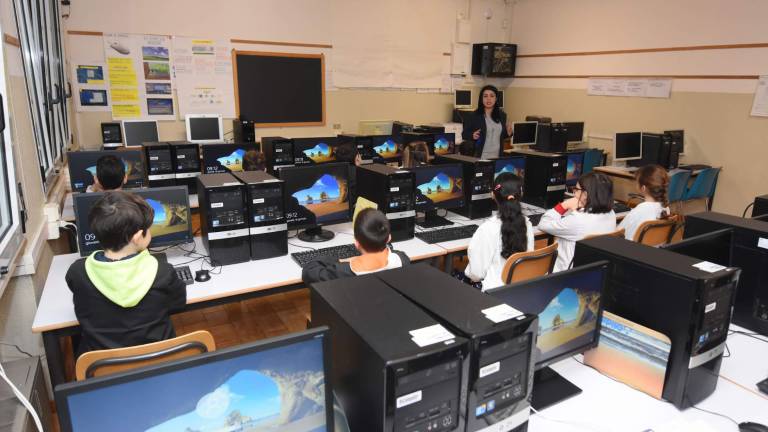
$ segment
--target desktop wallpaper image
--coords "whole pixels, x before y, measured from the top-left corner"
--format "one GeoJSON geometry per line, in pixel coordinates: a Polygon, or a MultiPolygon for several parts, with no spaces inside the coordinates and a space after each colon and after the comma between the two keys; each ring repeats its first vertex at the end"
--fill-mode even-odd
{"type": "Polygon", "coordinates": [[[462,184],[463,180],[462,178],[456,178],[452,177],[447,174],[440,172],[428,182],[418,185],[417,188],[423,195],[434,203],[440,202],[453,199],[459,199],[463,198],[462,184]]]}
{"type": "Polygon", "coordinates": [[[524,178],[524,169],[517,165],[511,162],[507,163],[506,162],[500,170],[497,165],[495,174],[494,179],[503,173],[511,173],[521,178],[524,178]]]}
{"type": "Polygon", "coordinates": [[[176,233],[181,233],[187,230],[188,222],[188,210],[184,204],[174,203],[167,203],[157,200],[149,198],[145,198],[146,202],[153,208],[154,212],[153,224],[150,228],[153,238],[176,233]]]}
{"type": "Polygon", "coordinates": [[[219,158],[215,159],[221,164],[221,166],[233,172],[238,172],[243,171],[242,162],[244,156],[246,152],[242,149],[237,149],[229,155],[224,157],[219,158]]]}
{"type": "Polygon", "coordinates": [[[300,205],[313,213],[316,218],[316,223],[322,223],[327,220],[333,220],[348,213],[348,189],[346,180],[328,174],[324,174],[315,181],[311,187],[297,191],[291,195],[297,200],[300,205]]]}
{"type": "Polygon", "coordinates": [[[382,158],[390,158],[398,156],[401,153],[399,145],[392,140],[389,139],[380,145],[374,147],[374,151],[382,158]]]}
{"type": "Polygon", "coordinates": [[[451,143],[443,137],[440,137],[434,144],[434,153],[437,155],[442,155],[450,153],[452,150],[452,143],[451,143]]]}
{"type": "Polygon", "coordinates": [[[313,162],[318,163],[333,161],[335,160],[335,155],[333,147],[321,142],[316,145],[312,148],[303,151],[303,153],[313,161],[313,162]]]}

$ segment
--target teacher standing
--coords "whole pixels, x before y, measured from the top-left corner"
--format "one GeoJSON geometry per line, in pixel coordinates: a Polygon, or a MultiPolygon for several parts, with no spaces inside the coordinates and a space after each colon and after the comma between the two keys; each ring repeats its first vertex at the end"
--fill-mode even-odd
{"type": "Polygon", "coordinates": [[[503,141],[511,136],[511,126],[507,124],[507,115],[498,107],[498,91],[496,87],[491,85],[485,85],[480,92],[477,108],[463,126],[463,139],[474,143],[473,156],[484,159],[497,158],[503,155],[503,141]]]}

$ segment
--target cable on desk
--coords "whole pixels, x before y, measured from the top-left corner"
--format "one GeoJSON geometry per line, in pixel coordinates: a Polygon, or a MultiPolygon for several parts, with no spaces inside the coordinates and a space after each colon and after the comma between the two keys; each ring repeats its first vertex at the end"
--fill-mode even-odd
{"type": "Polygon", "coordinates": [[[305,249],[313,250],[317,250],[316,248],[305,246],[300,245],[289,242],[288,243],[288,244],[293,246],[305,249]]]}
{"type": "Polygon", "coordinates": [[[744,210],[742,214],[742,218],[746,218],[746,214],[749,209],[754,205],[754,202],[753,202],[748,205],[747,206],[744,210]]]}
{"type": "Polygon", "coordinates": [[[45,432],[42,426],[42,424],[38,415],[31,404],[24,396],[7,376],[3,367],[0,363],[0,377],[2,377],[10,387],[14,394],[29,412],[32,417],[35,424],[39,432],[45,432]]]}
{"type": "Polygon", "coordinates": [[[728,330],[732,333],[728,333],[728,335],[736,334],[740,334],[757,340],[766,343],[768,343],[768,339],[764,339],[758,336],[762,336],[762,334],[754,333],[747,332],[738,330],[728,330]]]}
{"type": "Polygon", "coordinates": [[[730,421],[736,425],[737,425],[738,428],[739,423],[730,417],[726,415],[712,411],[707,410],[699,407],[691,403],[690,399],[686,396],[686,398],[691,408],[710,414],[724,418],[730,421]]]}

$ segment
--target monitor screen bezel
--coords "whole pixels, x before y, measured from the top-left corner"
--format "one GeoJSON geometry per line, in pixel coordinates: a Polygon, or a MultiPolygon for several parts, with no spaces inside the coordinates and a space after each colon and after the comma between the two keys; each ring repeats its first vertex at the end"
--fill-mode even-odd
{"type": "Polygon", "coordinates": [[[442,201],[437,203],[433,202],[429,209],[415,203],[415,208],[416,212],[423,213],[434,211],[438,209],[450,210],[463,208],[466,204],[467,200],[466,195],[466,189],[467,185],[464,176],[464,171],[461,163],[445,163],[447,164],[425,165],[406,169],[414,174],[414,194],[418,186],[418,181],[415,181],[418,171],[438,170],[441,168],[451,167],[456,169],[461,173],[462,179],[462,197],[447,202],[452,204],[456,200],[461,200],[461,204],[457,205],[445,205],[446,201],[442,201]]]}
{"type": "MultiPolygon", "coordinates": [[[[211,143],[205,144],[200,146],[201,170],[202,174],[211,174],[220,173],[233,172],[233,171],[215,172],[209,172],[205,169],[210,165],[207,165],[206,154],[206,149],[213,149],[218,146],[225,147],[223,146],[234,147],[253,147],[253,150],[260,151],[260,144],[253,142],[247,142],[225,143],[211,143]]],[[[246,154],[247,152],[250,150],[246,150],[246,154]]],[[[241,172],[239,171],[234,171],[235,172],[241,172]]]]}
{"type": "Polygon", "coordinates": [[[458,89],[454,91],[454,108],[459,109],[471,109],[473,106],[472,102],[473,100],[473,90],[469,89],[458,89]],[[458,98],[459,100],[459,92],[469,93],[469,104],[460,104],[458,98]]]}
{"type": "Polygon", "coordinates": [[[122,187],[127,190],[133,190],[143,188],[146,184],[146,179],[147,175],[146,170],[146,162],[144,159],[144,153],[141,148],[131,147],[122,147],[120,148],[110,148],[103,150],[90,150],[68,151],[67,154],[67,167],[70,183],[70,188],[73,193],[85,193],[85,191],[80,191],[76,190],[75,183],[76,179],[72,172],[73,167],[71,163],[71,159],[73,155],[96,154],[102,154],[104,155],[124,152],[137,153],[144,166],[144,171],[142,174],[142,182],[141,186],[133,187],[122,187]]]}
{"type": "Polygon", "coordinates": [[[643,151],[642,132],[618,132],[614,134],[613,149],[613,160],[618,162],[619,161],[625,161],[638,160],[642,159],[643,155],[643,151]],[[618,141],[619,135],[636,135],[638,136],[640,145],[639,146],[639,155],[633,155],[629,157],[618,158],[618,141]]]}
{"type": "Polygon", "coordinates": [[[339,163],[336,159],[336,151],[340,144],[340,140],[338,136],[322,136],[318,137],[301,137],[293,138],[293,150],[294,164],[297,166],[316,165],[334,163],[339,163]],[[329,147],[331,147],[334,160],[326,162],[315,162],[311,160],[304,160],[302,159],[306,156],[298,154],[307,149],[299,150],[300,147],[305,147],[304,144],[314,142],[316,145],[324,140],[328,140],[329,147]],[[303,161],[298,161],[300,157],[303,161]]]}
{"type": "Polygon", "coordinates": [[[127,133],[126,124],[131,123],[154,123],[155,133],[157,138],[156,140],[146,141],[147,142],[159,142],[159,132],[158,127],[157,120],[149,120],[145,119],[141,120],[137,119],[135,120],[122,120],[121,124],[122,130],[123,145],[127,147],[133,147],[140,146],[144,143],[142,142],[131,144],[129,143],[130,139],[130,134],[127,133]]]}
{"type": "Polygon", "coordinates": [[[303,342],[320,337],[322,341],[326,418],[326,431],[334,431],[334,410],[331,362],[330,335],[328,327],[322,326],[299,332],[217,350],[181,359],[164,362],[104,376],[58,385],[54,391],[55,400],[59,416],[61,432],[74,432],[71,427],[71,419],[67,401],[70,396],[142,379],[156,376],[198,366],[217,361],[225,361],[239,356],[252,354],[303,342]]]}
{"type": "Polygon", "coordinates": [[[512,125],[513,130],[512,141],[511,145],[535,145],[538,135],[538,126],[539,122],[535,121],[524,121],[522,122],[514,122],[512,125]],[[532,142],[517,142],[515,139],[516,134],[514,134],[514,130],[516,125],[528,125],[533,123],[534,127],[534,134],[532,142]]]}
{"type": "Polygon", "coordinates": [[[352,221],[352,213],[354,206],[353,197],[350,195],[347,201],[348,206],[347,211],[347,216],[334,221],[316,222],[314,224],[306,223],[290,222],[288,218],[288,207],[292,194],[289,190],[288,185],[288,180],[285,179],[285,173],[291,174],[293,172],[310,169],[326,169],[336,167],[346,166],[347,170],[347,181],[349,184],[352,165],[346,162],[330,162],[326,163],[302,165],[281,168],[278,172],[278,176],[285,186],[284,193],[284,207],[285,219],[289,230],[300,230],[333,225],[352,221]]]}
{"type": "Polygon", "coordinates": [[[188,142],[201,144],[204,143],[212,143],[223,142],[223,125],[222,116],[217,114],[187,114],[185,116],[186,138],[188,142]],[[198,139],[196,140],[192,138],[191,123],[194,119],[207,119],[210,118],[216,118],[218,121],[218,137],[215,139],[198,139]]]}
{"type": "Polygon", "coordinates": [[[584,132],[585,122],[581,121],[575,121],[571,122],[561,122],[568,128],[569,132],[571,129],[571,125],[581,125],[581,135],[580,139],[575,141],[569,140],[567,140],[567,143],[575,144],[584,142],[584,132]]]}
{"type": "MultiPolygon", "coordinates": [[[[594,333],[593,341],[574,348],[557,356],[543,360],[536,358],[535,370],[541,370],[559,361],[580,353],[597,346],[599,342],[601,325],[604,309],[607,283],[610,275],[610,263],[604,260],[560,272],[554,273],[533,279],[490,289],[485,293],[492,295],[509,290],[516,290],[528,288],[535,290],[539,284],[546,280],[568,277],[575,274],[584,273],[602,269],[602,274],[600,303],[594,333]]],[[[528,314],[531,311],[521,311],[528,314]]],[[[496,298],[504,301],[500,296],[496,298]]],[[[516,305],[509,305],[513,307],[516,305]]]]}

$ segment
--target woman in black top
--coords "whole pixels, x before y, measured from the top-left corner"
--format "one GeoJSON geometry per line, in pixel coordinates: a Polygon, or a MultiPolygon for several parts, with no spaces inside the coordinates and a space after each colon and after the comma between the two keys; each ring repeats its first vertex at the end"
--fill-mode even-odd
{"type": "Polygon", "coordinates": [[[511,136],[511,126],[507,124],[507,115],[498,107],[497,95],[498,89],[491,85],[487,85],[482,88],[479,96],[478,107],[464,124],[462,136],[464,140],[474,143],[473,153],[475,157],[488,158],[495,158],[503,155],[503,141],[511,136]]]}

